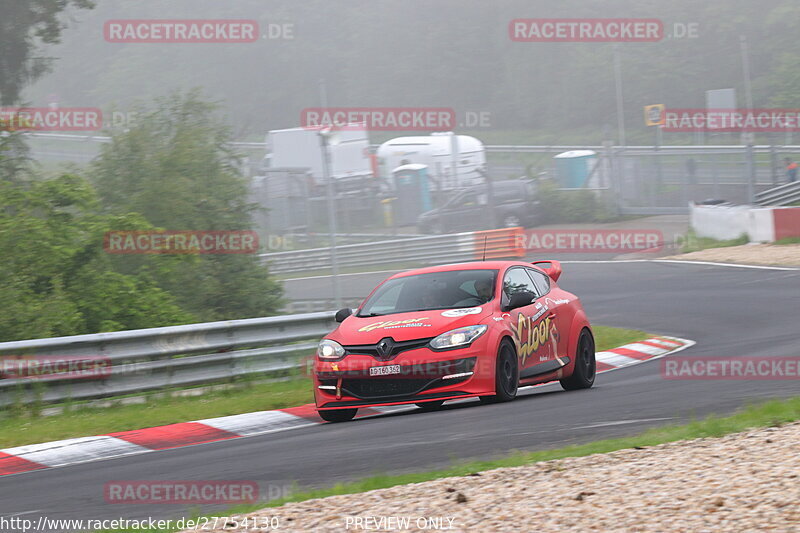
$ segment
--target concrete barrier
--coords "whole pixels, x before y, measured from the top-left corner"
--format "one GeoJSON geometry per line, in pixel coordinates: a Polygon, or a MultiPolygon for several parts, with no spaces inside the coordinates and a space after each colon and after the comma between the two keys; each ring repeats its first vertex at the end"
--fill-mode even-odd
{"type": "Polygon", "coordinates": [[[691,226],[698,237],[705,237],[720,240],[731,240],[746,234],[751,242],[773,242],[781,239],[793,237],[800,237],[800,207],[764,207],[717,205],[703,205],[691,204],[691,226]]]}

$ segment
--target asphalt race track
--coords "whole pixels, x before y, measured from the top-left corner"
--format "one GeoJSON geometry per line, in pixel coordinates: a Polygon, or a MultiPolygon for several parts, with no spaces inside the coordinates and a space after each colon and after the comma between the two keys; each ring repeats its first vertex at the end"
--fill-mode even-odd
{"type": "MultiPolygon", "coordinates": [[[[501,456],[515,449],[534,450],[636,433],[655,425],[678,422],[710,413],[726,414],[752,401],[798,394],[798,381],[678,381],[661,379],[658,360],[600,375],[593,390],[566,393],[556,384],[532,389],[512,403],[484,406],[471,402],[428,413],[415,411],[375,417],[343,424],[323,424],[289,431],[21,474],[0,478],[0,516],[65,518],[174,517],[194,514],[199,509],[172,505],[108,505],[103,499],[103,484],[115,480],[254,480],[263,486],[281,486],[297,481],[300,487],[326,486],[380,472],[391,473],[444,467],[455,460],[501,456]]],[[[593,323],[632,328],[694,340],[698,343],[679,355],[714,356],[798,356],[800,272],[674,263],[565,263],[560,286],[580,296],[593,323]]],[[[320,278],[286,283],[290,298],[327,298],[331,280],[320,278]]],[[[344,295],[363,296],[388,273],[344,276],[344,295]]]]}

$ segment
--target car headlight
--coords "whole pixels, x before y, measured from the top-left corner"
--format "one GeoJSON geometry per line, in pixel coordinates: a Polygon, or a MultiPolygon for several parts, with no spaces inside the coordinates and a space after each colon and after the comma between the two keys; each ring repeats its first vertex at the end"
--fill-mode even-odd
{"type": "Polygon", "coordinates": [[[328,339],[324,339],[318,344],[317,355],[320,360],[325,360],[329,361],[341,359],[345,354],[345,350],[338,342],[328,339]]]}
{"type": "Polygon", "coordinates": [[[430,341],[430,346],[435,349],[442,349],[466,346],[470,344],[481,335],[487,331],[487,325],[475,325],[455,329],[442,334],[430,341]]]}

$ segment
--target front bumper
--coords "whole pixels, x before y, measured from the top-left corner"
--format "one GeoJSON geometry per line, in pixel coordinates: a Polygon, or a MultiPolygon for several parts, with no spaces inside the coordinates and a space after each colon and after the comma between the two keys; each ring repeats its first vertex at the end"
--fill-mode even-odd
{"type": "Polygon", "coordinates": [[[489,365],[487,351],[474,343],[473,346],[455,350],[439,351],[422,348],[402,353],[386,362],[367,355],[352,354],[335,363],[315,361],[313,376],[315,400],[318,409],[331,409],[405,404],[494,394],[494,378],[492,372],[485,372],[489,365]],[[392,367],[393,373],[384,375],[370,375],[370,367],[392,367]]]}

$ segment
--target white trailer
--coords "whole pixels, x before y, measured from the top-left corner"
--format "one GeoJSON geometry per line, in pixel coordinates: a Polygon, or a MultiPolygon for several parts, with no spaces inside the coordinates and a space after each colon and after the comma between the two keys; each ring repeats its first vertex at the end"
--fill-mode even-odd
{"type": "Polygon", "coordinates": [[[429,136],[411,136],[392,139],[382,144],[377,151],[381,178],[392,180],[392,173],[397,167],[408,164],[428,165],[431,190],[447,190],[472,186],[484,182],[483,176],[476,170],[485,167],[486,158],[484,145],[476,138],[464,135],[456,135],[452,132],[434,133],[429,136]]]}
{"type": "MultiPolygon", "coordinates": [[[[268,152],[263,163],[266,168],[308,168],[315,181],[319,184],[323,184],[323,157],[318,128],[300,128],[269,131],[266,140],[268,152]]],[[[368,133],[364,125],[351,124],[336,132],[337,140],[329,145],[331,176],[338,181],[350,178],[360,178],[372,176],[373,172],[370,158],[368,133]]]]}

